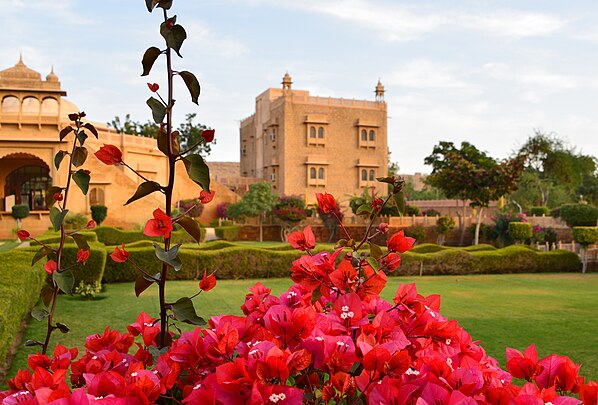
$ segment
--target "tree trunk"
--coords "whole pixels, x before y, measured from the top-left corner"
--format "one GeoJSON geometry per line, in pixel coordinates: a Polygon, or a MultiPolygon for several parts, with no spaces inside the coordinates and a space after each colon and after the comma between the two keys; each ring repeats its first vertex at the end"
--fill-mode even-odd
{"type": "Polygon", "coordinates": [[[582,273],[586,273],[587,269],[588,256],[587,253],[587,247],[582,247],[581,251],[582,255],[582,273]]]}
{"type": "Polygon", "coordinates": [[[263,242],[263,233],[262,216],[263,215],[261,212],[258,218],[259,218],[259,238],[260,242],[263,242]]]}
{"type": "Polygon", "coordinates": [[[483,207],[480,206],[479,209],[478,216],[475,229],[474,240],[473,245],[478,245],[479,241],[479,233],[481,225],[481,221],[482,217],[483,207]]]}
{"type": "Polygon", "coordinates": [[[462,214],[463,215],[459,216],[460,221],[460,237],[459,246],[463,246],[464,244],[465,230],[465,225],[466,205],[466,200],[462,200],[463,202],[462,214]]]}

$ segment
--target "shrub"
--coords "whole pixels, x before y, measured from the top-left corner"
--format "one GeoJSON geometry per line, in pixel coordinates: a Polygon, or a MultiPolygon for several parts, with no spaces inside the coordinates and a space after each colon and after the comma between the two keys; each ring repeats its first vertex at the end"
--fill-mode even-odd
{"type": "Polygon", "coordinates": [[[81,281],[77,287],[75,287],[74,293],[81,296],[82,299],[86,300],[90,300],[95,299],[96,295],[100,293],[102,288],[99,282],[92,284],[88,284],[82,281],[81,281]]]}
{"type": "Polygon", "coordinates": [[[437,219],[436,224],[437,230],[439,235],[438,240],[439,244],[444,244],[445,237],[449,232],[455,228],[455,222],[453,218],[449,216],[442,216],[437,219]]]}
{"type": "Polygon", "coordinates": [[[191,199],[187,199],[181,200],[176,203],[176,206],[180,213],[186,212],[190,209],[188,213],[189,217],[195,218],[200,217],[204,210],[204,206],[196,197],[191,199]]]}
{"type": "Polygon", "coordinates": [[[595,243],[598,239],[598,227],[594,226],[595,227],[583,227],[573,227],[572,232],[573,230],[573,239],[583,247],[585,248],[589,245],[595,243]]]}
{"type": "Polygon", "coordinates": [[[107,215],[107,210],[108,210],[107,206],[101,205],[93,205],[90,207],[91,211],[91,215],[93,220],[99,225],[106,219],[107,215]]]}
{"type": "Polygon", "coordinates": [[[598,208],[587,204],[565,204],[553,213],[566,222],[569,227],[584,226],[596,226],[598,219],[598,208]]]}
{"type": "Polygon", "coordinates": [[[21,322],[28,317],[30,311],[37,301],[46,276],[42,263],[30,266],[33,253],[21,249],[8,252],[0,253],[0,295],[0,365],[4,364],[8,353],[21,328],[21,322]]]}
{"type": "Polygon", "coordinates": [[[528,223],[524,222],[511,222],[508,226],[508,231],[510,236],[515,240],[521,243],[527,240],[532,238],[533,232],[532,225],[528,223]]]}
{"type": "Polygon", "coordinates": [[[530,210],[530,214],[534,216],[546,216],[550,215],[550,210],[548,207],[544,206],[539,206],[535,207],[532,207],[530,210]]]}
{"type": "Polygon", "coordinates": [[[230,204],[231,203],[226,202],[222,202],[218,204],[217,203],[216,210],[217,216],[222,219],[227,218],[227,209],[230,204]]]}
{"type": "Polygon", "coordinates": [[[215,228],[215,232],[216,236],[227,241],[231,241],[235,240],[238,236],[240,230],[240,226],[232,225],[230,226],[223,226],[217,227],[215,228]]]}
{"type": "MultiPolygon", "coordinates": [[[[98,240],[106,245],[119,245],[123,243],[127,244],[142,240],[161,241],[161,237],[151,237],[144,234],[142,230],[122,230],[111,227],[102,226],[94,229],[93,231],[97,234],[98,240]]],[[[195,243],[195,240],[187,233],[183,230],[181,230],[172,232],[171,237],[172,244],[185,243],[195,243]]],[[[205,228],[200,225],[201,239],[203,241],[205,237],[205,228]]]]}
{"type": "MultiPolygon", "coordinates": [[[[53,231],[46,231],[45,233],[36,238],[40,242],[47,244],[56,244],[60,242],[60,233],[53,231]]],[[[83,236],[87,242],[92,243],[98,243],[98,237],[96,233],[90,230],[88,231],[81,231],[77,233],[83,236]]],[[[69,243],[73,243],[73,239],[67,237],[66,242],[69,243]]]]}
{"type": "Polygon", "coordinates": [[[85,228],[88,222],[88,218],[82,213],[71,213],[69,212],[66,217],[64,221],[65,229],[73,230],[85,228]]]}
{"type": "Polygon", "coordinates": [[[420,215],[420,211],[419,207],[415,206],[407,205],[405,208],[405,215],[410,216],[416,216],[420,215]]]}
{"type": "Polygon", "coordinates": [[[11,215],[12,215],[14,219],[19,220],[23,219],[29,216],[30,212],[28,205],[24,204],[17,204],[19,205],[14,205],[12,208],[11,215]]]}
{"type": "Polygon", "coordinates": [[[503,247],[512,244],[514,241],[509,232],[509,224],[513,222],[528,222],[527,217],[524,213],[514,213],[511,211],[506,212],[498,212],[494,218],[494,225],[492,230],[488,230],[487,239],[492,240],[498,238],[500,247],[503,247]]]}
{"type": "Polygon", "coordinates": [[[440,212],[434,209],[428,209],[424,211],[423,214],[429,217],[440,216],[441,214],[440,212]]]}
{"type": "Polygon", "coordinates": [[[425,241],[426,235],[426,228],[420,225],[416,225],[407,228],[404,230],[405,234],[405,235],[410,237],[415,238],[418,243],[422,243],[425,241]]]}

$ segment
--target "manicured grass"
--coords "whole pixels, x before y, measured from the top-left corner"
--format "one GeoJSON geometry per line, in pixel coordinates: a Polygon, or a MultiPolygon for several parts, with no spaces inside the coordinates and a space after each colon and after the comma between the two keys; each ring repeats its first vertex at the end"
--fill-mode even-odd
{"type": "MultiPolygon", "coordinates": [[[[438,293],[442,296],[441,314],[451,319],[456,319],[475,339],[481,341],[488,354],[498,359],[504,368],[506,346],[522,350],[530,344],[535,343],[541,356],[556,353],[569,356],[574,362],[582,364],[581,373],[593,380],[598,379],[598,305],[598,274],[519,274],[515,275],[500,275],[405,277],[390,278],[382,297],[392,300],[399,283],[416,282],[420,293],[426,295],[438,293]]],[[[55,334],[52,344],[60,343],[69,347],[77,345],[81,348],[86,335],[102,331],[107,324],[124,332],[127,324],[133,323],[139,311],[145,311],[154,317],[157,312],[157,290],[153,287],[137,299],[134,294],[133,284],[109,284],[99,300],[85,302],[73,297],[60,296],[56,320],[68,324],[72,331],[66,335],[55,334]]],[[[203,317],[226,313],[241,314],[240,307],[248,288],[258,280],[221,280],[215,289],[195,300],[196,307],[203,317]]],[[[197,288],[197,281],[178,281],[169,283],[168,289],[171,299],[193,294],[197,288]]],[[[278,295],[292,283],[285,279],[270,279],[261,281],[278,295]]],[[[25,339],[43,339],[44,323],[31,321],[25,339]]],[[[26,356],[33,350],[21,347],[9,375],[14,375],[18,367],[26,365],[26,356]]]]}
{"type": "Polygon", "coordinates": [[[11,250],[20,245],[23,242],[11,240],[6,240],[4,241],[0,241],[0,252],[3,252],[11,250]]]}

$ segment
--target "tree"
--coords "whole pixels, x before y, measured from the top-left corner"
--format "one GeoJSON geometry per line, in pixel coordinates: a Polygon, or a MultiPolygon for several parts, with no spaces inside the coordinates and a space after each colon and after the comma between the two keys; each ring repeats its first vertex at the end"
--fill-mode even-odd
{"type": "MultiPolygon", "coordinates": [[[[474,244],[478,244],[483,209],[489,206],[490,202],[510,193],[516,189],[523,170],[525,156],[521,155],[499,163],[484,152],[480,151],[474,146],[466,141],[461,144],[461,149],[457,149],[451,142],[442,142],[434,148],[433,153],[425,159],[425,163],[433,166],[432,174],[428,178],[429,184],[439,188],[445,192],[448,198],[458,198],[464,201],[465,208],[465,200],[470,200],[470,206],[478,208],[474,240],[474,244]]],[[[464,226],[462,229],[461,244],[463,239],[464,226]]],[[[463,226],[462,220],[459,225],[463,226]]]]}
{"type": "Polygon", "coordinates": [[[249,191],[243,195],[242,199],[237,203],[230,205],[227,210],[227,215],[231,218],[235,219],[245,217],[258,217],[260,232],[260,242],[263,241],[263,230],[262,221],[266,214],[270,212],[277,201],[277,196],[273,193],[271,185],[269,182],[260,182],[249,185],[249,191]]]}

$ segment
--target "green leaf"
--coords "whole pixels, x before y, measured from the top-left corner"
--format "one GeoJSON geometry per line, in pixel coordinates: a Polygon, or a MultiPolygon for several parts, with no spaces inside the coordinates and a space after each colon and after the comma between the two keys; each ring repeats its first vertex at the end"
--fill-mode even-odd
{"type": "Polygon", "coordinates": [[[50,247],[42,246],[36,253],[33,258],[32,261],[31,265],[33,266],[35,263],[51,253],[53,253],[53,251],[50,247]]]}
{"type": "Polygon", "coordinates": [[[75,233],[76,234],[71,234],[70,237],[73,238],[79,249],[86,250],[90,250],[90,248],[86,238],[83,235],[75,233]]]}
{"type": "MultiPolygon", "coordinates": [[[[157,137],[158,149],[167,156],[169,155],[168,145],[167,141],[168,135],[164,132],[159,131],[157,137]]],[[[178,130],[171,133],[172,137],[172,145],[173,153],[178,154],[180,151],[180,147],[178,138],[179,134],[178,130]]]]}
{"type": "Polygon", "coordinates": [[[316,288],[316,289],[312,291],[311,301],[313,305],[315,303],[321,298],[322,294],[320,288],[316,288]]]}
{"type": "Polygon", "coordinates": [[[73,166],[78,167],[82,166],[87,158],[88,152],[86,148],[84,147],[75,147],[72,157],[73,166]]]}
{"type": "Polygon", "coordinates": [[[172,306],[173,313],[176,319],[183,322],[195,325],[204,325],[206,324],[205,320],[198,316],[196,312],[191,299],[187,297],[183,297],[178,300],[172,306]]]}
{"type": "Polygon", "coordinates": [[[52,301],[54,294],[54,288],[48,284],[44,284],[40,293],[40,297],[43,304],[47,307],[49,307],[52,301]]]}
{"type": "Polygon", "coordinates": [[[62,211],[56,207],[52,207],[49,214],[50,220],[54,227],[55,232],[56,231],[60,230],[60,228],[68,212],[68,210],[64,210],[62,211]]]}
{"type": "Polygon", "coordinates": [[[58,170],[62,161],[67,154],[67,152],[61,150],[57,152],[54,158],[54,163],[57,170],[58,170]]]}
{"type": "Polygon", "coordinates": [[[41,321],[49,316],[49,312],[44,308],[38,307],[34,307],[31,311],[31,316],[38,321],[41,321]]]}
{"type": "Polygon", "coordinates": [[[99,137],[99,135],[97,130],[94,125],[91,124],[91,123],[88,123],[84,124],[84,127],[88,129],[96,138],[97,140],[99,137]]]}
{"type": "Polygon", "coordinates": [[[62,192],[63,188],[55,186],[52,186],[47,189],[46,188],[45,197],[45,203],[47,208],[50,209],[55,204],[56,200],[54,200],[54,194],[62,192]]]}
{"type": "Polygon", "coordinates": [[[381,256],[382,258],[383,253],[382,249],[376,244],[370,242],[370,256],[377,260],[378,258],[379,260],[381,256]]]}
{"type": "Polygon", "coordinates": [[[375,271],[378,272],[379,266],[379,261],[374,258],[370,256],[371,257],[367,257],[366,260],[375,271]]]}
{"type": "Polygon", "coordinates": [[[85,132],[81,130],[81,131],[76,132],[76,136],[79,141],[81,146],[82,146],[88,137],[88,136],[85,132]]]}
{"type": "Polygon", "coordinates": [[[188,71],[182,71],[178,73],[183,79],[191,95],[192,102],[198,105],[198,98],[200,94],[200,85],[195,75],[188,71]]]}
{"type": "Polygon", "coordinates": [[[379,177],[375,179],[379,182],[387,183],[392,185],[395,183],[396,179],[393,177],[379,177]]]}
{"type": "Polygon", "coordinates": [[[75,182],[81,190],[84,195],[86,195],[89,189],[90,176],[85,170],[81,169],[80,168],[77,172],[73,173],[72,177],[75,182]]]}
{"type": "Polygon", "coordinates": [[[160,28],[160,32],[166,41],[168,47],[174,49],[178,56],[183,57],[180,53],[180,49],[184,40],[187,38],[187,34],[182,26],[178,24],[174,25],[172,28],[168,28],[167,22],[163,22],[160,28]]]}
{"type": "Polygon", "coordinates": [[[65,294],[72,295],[72,291],[74,286],[75,280],[73,272],[69,270],[62,272],[55,271],[53,274],[53,279],[56,284],[65,294]]]}
{"type": "Polygon", "coordinates": [[[369,215],[371,214],[372,209],[371,205],[366,203],[359,206],[356,211],[356,215],[360,215],[364,214],[369,215]]]}
{"type": "Polygon", "coordinates": [[[154,282],[155,281],[147,279],[144,275],[140,275],[136,278],[135,285],[135,291],[136,297],[138,297],[148,288],[154,283],[154,282]]]}
{"type": "Polygon", "coordinates": [[[69,133],[73,131],[73,128],[70,126],[63,128],[60,132],[59,137],[60,135],[60,140],[62,141],[69,133]]]}
{"type": "Polygon", "coordinates": [[[29,339],[28,341],[27,339],[24,345],[27,347],[39,346],[43,346],[43,343],[37,340],[33,340],[29,339]]]}
{"type": "Polygon", "coordinates": [[[199,225],[195,220],[187,216],[184,216],[178,219],[177,223],[183,227],[187,233],[193,237],[199,244],[201,240],[201,233],[199,225]]]}
{"type": "Polygon", "coordinates": [[[174,268],[175,271],[179,271],[182,267],[182,263],[177,257],[178,252],[181,244],[178,244],[166,251],[159,245],[155,241],[153,244],[155,248],[155,253],[158,259],[174,268]]]}
{"type": "Polygon", "coordinates": [[[159,48],[155,47],[149,47],[145,52],[142,60],[143,72],[141,76],[147,76],[150,72],[154,64],[158,57],[162,52],[159,48]]]}
{"type": "Polygon", "coordinates": [[[151,96],[146,102],[151,109],[153,118],[156,124],[162,123],[166,114],[166,106],[159,100],[151,96]]]}
{"type": "Polygon", "coordinates": [[[199,185],[205,190],[209,192],[210,183],[209,170],[208,166],[200,155],[196,154],[192,154],[183,158],[183,161],[190,179],[199,185]]]}
{"type": "Polygon", "coordinates": [[[70,328],[66,325],[62,323],[58,323],[58,321],[55,326],[55,328],[59,330],[64,334],[68,333],[70,330],[70,328]]]}
{"type": "Polygon", "coordinates": [[[130,199],[126,201],[124,205],[128,205],[130,203],[146,196],[156,191],[161,190],[161,185],[154,181],[147,181],[140,184],[137,189],[134,195],[130,199]]]}

